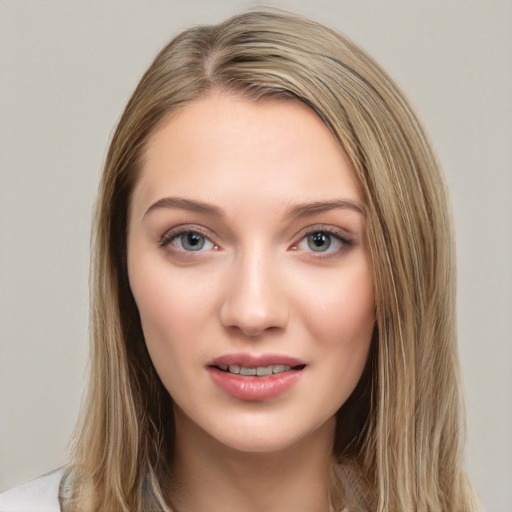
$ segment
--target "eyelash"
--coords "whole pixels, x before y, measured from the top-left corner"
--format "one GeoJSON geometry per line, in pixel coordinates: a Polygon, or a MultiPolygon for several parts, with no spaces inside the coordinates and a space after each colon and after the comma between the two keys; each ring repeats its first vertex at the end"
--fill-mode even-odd
{"type": "MultiPolygon", "coordinates": [[[[208,241],[212,244],[214,248],[219,248],[213,241],[213,235],[208,231],[204,229],[199,226],[193,225],[184,225],[182,226],[178,226],[167,231],[160,237],[159,242],[159,246],[163,248],[176,240],[181,236],[189,234],[196,234],[208,241]]],[[[189,251],[183,250],[183,252],[192,252],[194,251],[189,251]]]]}
{"type": "Polygon", "coordinates": [[[293,244],[292,249],[297,250],[301,243],[307,243],[308,237],[318,234],[327,235],[330,239],[329,246],[326,251],[315,251],[309,246],[309,252],[315,255],[316,258],[325,258],[334,257],[344,250],[351,247],[354,243],[353,239],[349,235],[346,231],[332,226],[316,225],[307,228],[299,235],[300,237],[297,243],[293,244]],[[329,250],[332,243],[332,239],[338,240],[340,247],[332,251],[329,250]]]}
{"type": "MultiPolygon", "coordinates": [[[[318,234],[323,234],[335,239],[343,246],[333,251],[315,251],[311,249],[310,252],[319,258],[327,258],[333,256],[333,253],[338,253],[343,247],[347,248],[352,246],[354,242],[344,230],[338,229],[331,226],[318,225],[312,226],[304,230],[300,235],[298,242],[293,244],[290,248],[295,251],[299,248],[299,244],[307,240],[307,237],[318,234]]],[[[218,245],[214,243],[212,233],[196,225],[185,225],[178,226],[169,230],[162,235],[159,240],[159,246],[163,248],[171,244],[181,236],[188,234],[196,234],[203,238],[207,241],[212,244],[212,249],[219,249],[218,245]]],[[[178,249],[178,251],[187,253],[202,252],[201,250],[195,251],[183,249],[178,249]]]]}

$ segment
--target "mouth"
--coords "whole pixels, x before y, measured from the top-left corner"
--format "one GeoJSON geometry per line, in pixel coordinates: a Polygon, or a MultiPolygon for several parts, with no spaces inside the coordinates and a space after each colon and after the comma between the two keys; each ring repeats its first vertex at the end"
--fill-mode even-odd
{"type": "Polygon", "coordinates": [[[307,364],[295,358],[283,355],[262,354],[258,355],[246,354],[232,354],[223,356],[213,361],[207,366],[210,376],[215,384],[232,397],[246,401],[263,401],[279,397],[295,386],[301,379],[307,364]]]}
{"type": "Polygon", "coordinates": [[[219,364],[210,366],[221,371],[230,373],[235,375],[246,376],[266,377],[269,376],[297,370],[301,370],[305,368],[305,364],[294,365],[294,366],[282,364],[275,364],[263,366],[243,366],[236,364],[232,364],[228,365],[224,364],[219,364]]]}

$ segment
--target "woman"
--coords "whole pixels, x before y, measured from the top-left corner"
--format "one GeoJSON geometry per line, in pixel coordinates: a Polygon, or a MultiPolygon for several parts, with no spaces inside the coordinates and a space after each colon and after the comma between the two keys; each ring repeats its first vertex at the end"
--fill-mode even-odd
{"type": "Polygon", "coordinates": [[[315,23],[285,14],[252,12],[213,26],[186,30],[162,50],[140,82],[121,119],[107,157],[96,215],[92,288],[92,359],[90,389],[77,434],[73,462],[59,481],[61,510],[212,510],[336,510],[407,511],[476,510],[476,502],[461,463],[463,425],[454,320],[454,267],[451,227],[442,177],[420,126],[394,83],[365,53],[338,34],[315,23]]]}

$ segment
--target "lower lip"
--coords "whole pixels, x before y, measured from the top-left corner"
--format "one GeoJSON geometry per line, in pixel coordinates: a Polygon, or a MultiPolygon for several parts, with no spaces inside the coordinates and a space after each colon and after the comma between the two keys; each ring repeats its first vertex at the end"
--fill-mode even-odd
{"type": "Polygon", "coordinates": [[[243,376],[220,370],[215,367],[208,367],[209,374],[214,382],[223,390],[233,397],[239,399],[247,401],[263,401],[278,397],[290,389],[301,378],[303,370],[292,370],[272,375],[259,377],[253,376],[243,376]]]}

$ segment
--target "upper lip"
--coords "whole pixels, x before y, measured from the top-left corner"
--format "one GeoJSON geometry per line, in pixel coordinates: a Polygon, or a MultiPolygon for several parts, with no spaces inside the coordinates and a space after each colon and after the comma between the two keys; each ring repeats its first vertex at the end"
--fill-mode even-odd
{"type": "Polygon", "coordinates": [[[287,365],[292,367],[301,366],[306,366],[305,362],[297,358],[282,354],[262,353],[264,354],[236,353],[231,354],[226,354],[214,359],[208,366],[231,365],[237,365],[245,367],[261,367],[273,365],[287,365]]]}

